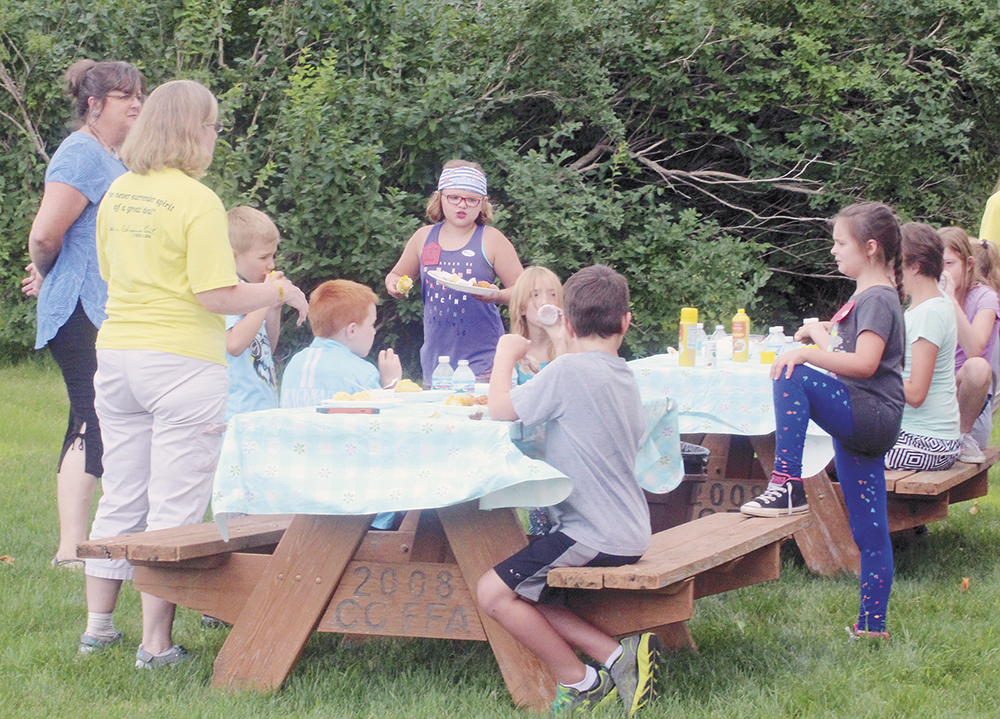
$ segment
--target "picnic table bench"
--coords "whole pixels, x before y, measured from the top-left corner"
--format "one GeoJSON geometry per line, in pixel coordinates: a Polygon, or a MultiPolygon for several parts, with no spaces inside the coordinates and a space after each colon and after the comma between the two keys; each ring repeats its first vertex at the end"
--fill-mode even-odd
{"type": "MultiPolygon", "coordinates": [[[[223,541],[214,522],[86,542],[78,545],[79,558],[127,558],[135,567],[134,588],[234,625],[215,663],[213,686],[272,690],[280,687],[313,631],[353,634],[428,637],[489,641],[515,704],[546,712],[556,684],[549,670],[485,614],[480,615],[474,596],[476,582],[481,574],[528,542],[512,509],[480,511],[473,501],[454,506],[408,513],[399,531],[368,531],[372,516],[257,515],[229,520],[230,542],[223,541]]],[[[650,550],[638,564],[612,569],[555,571],[549,580],[570,587],[570,606],[614,636],[654,630],[669,647],[696,647],[686,626],[696,598],[778,578],[780,543],[810,523],[809,515],[764,519],[719,513],[655,534],[650,550]]]]}
{"type": "MultiPolygon", "coordinates": [[[[709,447],[712,453],[709,459],[706,477],[683,482],[681,490],[690,494],[688,513],[693,517],[711,511],[722,512],[738,510],[739,505],[762,492],[773,467],[774,436],[687,435],[684,439],[709,447]]],[[[987,447],[984,451],[986,461],[976,464],[957,462],[946,471],[886,471],[887,504],[890,532],[898,532],[948,518],[948,505],[987,495],[988,471],[1000,458],[1000,447],[987,447]]],[[[814,522],[796,532],[795,540],[810,570],[821,575],[833,575],[841,572],[860,573],[860,556],[850,532],[846,507],[840,487],[824,470],[803,480],[814,522]]]]}

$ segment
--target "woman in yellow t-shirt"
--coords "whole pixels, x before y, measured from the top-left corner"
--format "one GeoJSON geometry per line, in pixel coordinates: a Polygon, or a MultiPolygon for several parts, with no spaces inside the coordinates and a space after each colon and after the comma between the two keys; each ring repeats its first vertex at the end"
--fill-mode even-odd
{"type": "MultiPolygon", "coordinates": [[[[93,539],[199,523],[206,512],[221,444],[228,387],[225,359],[225,314],[242,314],[284,302],[298,310],[300,325],[309,307],[302,292],[281,275],[261,284],[239,283],[228,238],[226,215],[219,197],[198,181],[210,165],[219,128],[217,103],[209,90],[192,81],[173,81],[156,88],[120,151],[129,172],[112,183],[100,206],[97,219],[97,249],[101,275],[108,283],[107,317],[97,337],[96,405],[104,439],[104,490],[90,535],[93,539]]],[[[86,560],[88,624],[78,649],[86,654],[116,643],[122,639],[111,620],[122,580],[131,578],[132,568],[125,560],[86,560]]],[[[172,643],[173,603],[142,593],[143,635],[135,666],[148,669],[171,664],[186,657],[185,649],[172,643]]]]}

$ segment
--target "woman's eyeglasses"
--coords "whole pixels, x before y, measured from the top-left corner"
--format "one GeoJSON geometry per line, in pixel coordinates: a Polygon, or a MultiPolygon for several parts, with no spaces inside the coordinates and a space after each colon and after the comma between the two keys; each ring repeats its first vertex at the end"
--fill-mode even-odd
{"type": "Polygon", "coordinates": [[[219,121],[215,123],[204,123],[203,126],[208,127],[213,127],[216,133],[222,133],[225,129],[225,125],[219,121]]]}
{"type": "Polygon", "coordinates": [[[123,92],[120,94],[107,93],[106,97],[118,100],[131,102],[132,100],[136,99],[142,104],[146,98],[143,94],[138,92],[126,93],[123,92]]]}
{"type": "Polygon", "coordinates": [[[463,201],[466,207],[471,208],[475,208],[485,199],[481,197],[465,197],[457,195],[445,195],[445,199],[449,204],[459,206],[463,201]]]}

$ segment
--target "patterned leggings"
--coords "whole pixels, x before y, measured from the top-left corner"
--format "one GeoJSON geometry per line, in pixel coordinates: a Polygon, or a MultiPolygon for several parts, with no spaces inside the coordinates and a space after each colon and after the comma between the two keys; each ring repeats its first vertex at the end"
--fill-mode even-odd
{"type": "Polygon", "coordinates": [[[847,387],[837,379],[804,365],[797,365],[790,379],[783,376],[774,382],[774,404],[776,415],[776,438],[775,471],[796,478],[801,477],[801,464],[806,431],[810,418],[834,438],[835,466],[848,511],[852,536],[860,551],[861,569],[859,629],[877,632],[885,631],[886,613],[894,569],[892,549],[888,529],[885,477],[882,457],[868,457],[857,454],[843,445],[841,440],[850,441],[855,434],[855,420],[847,387]]]}

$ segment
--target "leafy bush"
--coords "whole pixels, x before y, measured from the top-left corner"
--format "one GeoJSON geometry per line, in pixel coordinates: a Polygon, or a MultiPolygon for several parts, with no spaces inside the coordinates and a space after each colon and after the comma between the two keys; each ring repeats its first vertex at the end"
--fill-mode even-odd
{"type": "MultiPolygon", "coordinates": [[[[1000,10],[988,1],[918,0],[905,6],[878,0],[846,10],[833,0],[621,0],[503,0],[487,3],[422,0],[255,0],[248,2],[94,0],[90,2],[6,0],[0,6],[0,69],[12,80],[0,89],[0,259],[0,319],[0,353],[11,357],[31,346],[33,304],[17,294],[28,229],[39,198],[46,159],[66,133],[67,102],[59,96],[59,76],[78,57],[128,59],[141,65],[152,85],[180,76],[204,81],[220,98],[224,121],[234,128],[221,139],[208,182],[228,204],[251,204],[270,212],[283,232],[282,267],[306,290],[331,277],[348,277],[377,288],[411,233],[423,223],[423,205],[443,161],[458,156],[479,161],[487,169],[499,227],[514,243],[523,262],[549,265],[564,278],[586,263],[607,262],[629,277],[636,323],[625,348],[632,355],[660,352],[674,342],[680,306],[698,306],[707,324],[725,321],[742,305],[762,324],[828,313],[849,288],[830,263],[825,218],[857,197],[889,202],[905,217],[975,228],[996,174],[999,65],[993,38],[1000,10]]],[[[396,346],[413,374],[420,340],[420,300],[384,301],[379,342],[396,346]]],[[[306,331],[288,328],[283,353],[309,340],[306,331]]]]}

